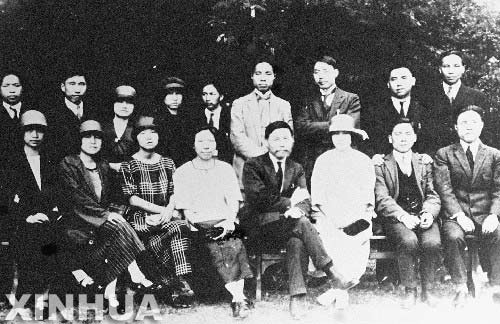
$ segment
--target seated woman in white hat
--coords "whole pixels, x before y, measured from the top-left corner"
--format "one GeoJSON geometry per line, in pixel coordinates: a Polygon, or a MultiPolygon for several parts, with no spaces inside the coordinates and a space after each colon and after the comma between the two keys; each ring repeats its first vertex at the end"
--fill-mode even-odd
{"type": "Polygon", "coordinates": [[[319,156],[314,167],[311,180],[311,196],[313,207],[319,209],[316,226],[327,252],[332,259],[334,267],[342,278],[338,281],[350,284],[340,284],[319,297],[318,301],[323,304],[328,304],[335,301],[336,308],[345,308],[348,303],[348,295],[347,290],[359,282],[360,277],[365,271],[369,253],[369,239],[371,235],[371,219],[374,214],[374,194],[375,176],[373,164],[368,156],[352,148],[352,136],[358,136],[362,139],[368,138],[365,132],[354,128],[354,120],[348,115],[343,114],[334,116],[331,120],[329,129],[331,138],[335,147],[319,156]]]}

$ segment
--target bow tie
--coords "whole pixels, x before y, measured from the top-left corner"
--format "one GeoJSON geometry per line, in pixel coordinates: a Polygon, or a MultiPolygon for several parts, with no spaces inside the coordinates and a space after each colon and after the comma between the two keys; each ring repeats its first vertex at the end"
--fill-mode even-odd
{"type": "Polygon", "coordinates": [[[271,96],[271,92],[269,91],[264,94],[257,92],[256,91],[257,96],[257,100],[269,100],[271,96]]]}

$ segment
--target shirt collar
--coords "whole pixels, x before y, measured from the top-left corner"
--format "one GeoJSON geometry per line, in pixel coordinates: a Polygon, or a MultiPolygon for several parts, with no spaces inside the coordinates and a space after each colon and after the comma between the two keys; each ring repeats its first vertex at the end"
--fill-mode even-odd
{"type": "Polygon", "coordinates": [[[321,89],[321,88],[319,89],[322,96],[327,96],[335,92],[336,88],[336,85],[335,84],[330,87],[331,88],[325,89],[321,89]]]}
{"type": "Polygon", "coordinates": [[[264,94],[260,91],[258,89],[254,89],[254,93],[256,94],[257,98],[258,99],[262,99],[267,100],[271,98],[273,94],[271,90],[269,90],[264,94]]]}
{"type": "Polygon", "coordinates": [[[205,115],[208,119],[209,118],[211,113],[215,114],[213,115],[215,116],[213,117],[221,115],[220,114],[222,109],[221,105],[218,105],[218,107],[212,111],[207,108],[205,108],[205,115]]]}
{"type": "Polygon", "coordinates": [[[16,103],[18,104],[12,105],[11,105],[7,103],[4,100],[2,103],[5,109],[6,108],[8,111],[11,108],[15,109],[17,112],[19,116],[19,114],[21,106],[21,102],[16,103]]]}
{"type": "Polygon", "coordinates": [[[458,80],[455,84],[451,85],[450,85],[446,83],[443,81],[442,83],[443,89],[445,93],[448,93],[448,90],[450,87],[451,86],[451,92],[455,94],[457,93],[461,85],[461,80],[458,80]]]}
{"type": "Polygon", "coordinates": [[[282,159],[283,160],[278,160],[275,156],[270,153],[268,153],[269,156],[273,164],[275,171],[279,170],[278,169],[278,162],[282,162],[281,166],[284,173],[285,164],[286,160],[286,158],[282,159]]]}
{"type": "Polygon", "coordinates": [[[408,152],[402,153],[395,150],[393,150],[393,154],[396,161],[399,163],[403,161],[403,157],[405,161],[411,161],[413,152],[410,149],[408,152]]]}
{"type": "Polygon", "coordinates": [[[78,107],[83,108],[83,101],[81,101],[78,105],[72,102],[65,97],[65,102],[66,106],[76,114],[78,107]]]}
{"type": "Polygon", "coordinates": [[[482,140],[478,139],[472,143],[467,143],[462,140],[460,140],[460,144],[465,152],[469,146],[474,158],[475,158],[479,148],[479,145],[483,143],[480,141],[482,140]]]}

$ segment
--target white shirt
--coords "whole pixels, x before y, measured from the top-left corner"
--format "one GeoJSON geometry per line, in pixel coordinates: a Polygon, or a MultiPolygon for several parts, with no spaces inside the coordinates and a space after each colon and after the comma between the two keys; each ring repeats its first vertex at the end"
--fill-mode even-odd
{"type": "Polygon", "coordinates": [[[320,89],[320,92],[322,96],[326,96],[325,101],[324,99],[324,104],[329,107],[332,103],[334,96],[334,92],[336,88],[336,85],[334,85],[329,88],[325,90],[324,89],[320,89]]]}
{"type": "Polygon", "coordinates": [[[444,92],[448,97],[449,98],[455,99],[461,85],[461,80],[459,80],[459,81],[452,85],[449,85],[444,82],[443,83],[443,88],[444,92]],[[451,86],[451,91],[450,89],[451,86]]]}
{"type": "Polygon", "coordinates": [[[395,150],[393,150],[393,154],[396,161],[401,171],[407,175],[411,175],[412,169],[411,161],[412,159],[412,152],[410,149],[408,152],[402,153],[395,150]]]}
{"type": "Polygon", "coordinates": [[[470,149],[472,153],[473,159],[475,162],[476,157],[479,147],[480,144],[482,143],[480,139],[478,139],[474,142],[469,144],[461,140],[460,139],[460,143],[464,151],[465,153],[470,145],[470,149]]]}
{"type": "Polygon", "coordinates": [[[285,166],[286,158],[282,159],[283,160],[278,160],[275,156],[270,153],[268,153],[271,160],[273,164],[275,172],[278,172],[279,166],[278,167],[278,162],[281,162],[281,166],[283,174],[282,184],[281,185],[280,190],[283,189],[283,184],[285,176],[285,166]]]}
{"type": "Polygon", "coordinates": [[[125,120],[121,118],[119,118],[115,116],[113,120],[114,128],[116,135],[116,141],[120,139],[123,135],[126,129],[128,122],[128,120],[125,120]]]}
{"type": "Polygon", "coordinates": [[[11,106],[11,105],[3,101],[3,103],[2,101],[4,107],[7,111],[8,112],[10,117],[13,119],[17,117],[18,119],[20,116],[21,102],[19,102],[16,104],[11,106]],[[16,110],[16,116],[14,116],[14,111],[13,111],[9,108],[14,108],[12,109],[16,110]]]}
{"type": "Polygon", "coordinates": [[[41,191],[41,182],[40,163],[40,156],[38,155],[30,155],[32,156],[26,155],[27,159],[38,186],[41,191]]]}
{"type": "Polygon", "coordinates": [[[396,109],[398,113],[400,113],[401,107],[401,102],[403,103],[403,107],[404,115],[407,116],[408,114],[410,103],[411,98],[409,97],[408,97],[404,99],[400,99],[393,97],[391,97],[391,99],[393,103],[394,108],[396,109]]]}
{"type": "Polygon", "coordinates": [[[219,105],[217,108],[212,111],[208,110],[210,109],[205,108],[205,113],[207,124],[209,123],[211,114],[213,113],[213,117],[212,118],[213,122],[213,126],[218,129],[219,129],[220,116],[221,114],[222,107],[219,105]]]}
{"type": "Polygon", "coordinates": [[[78,117],[78,110],[80,106],[81,114],[83,117],[83,101],[78,105],[72,102],[66,98],[65,99],[65,104],[69,110],[70,109],[73,113],[74,115],[78,117]]]}

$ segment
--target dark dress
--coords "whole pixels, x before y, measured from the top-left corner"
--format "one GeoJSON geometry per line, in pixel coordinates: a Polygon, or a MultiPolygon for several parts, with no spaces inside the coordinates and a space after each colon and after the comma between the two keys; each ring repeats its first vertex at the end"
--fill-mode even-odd
{"type": "Polygon", "coordinates": [[[70,155],[63,159],[60,165],[61,188],[65,194],[61,204],[64,219],[63,226],[67,241],[74,254],[69,266],[71,270],[82,269],[100,284],[105,285],[118,277],[137,257],[144,247],[134,230],[128,223],[111,223],[107,219],[111,211],[118,212],[123,209],[118,206],[111,204],[110,198],[109,173],[109,165],[104,161],[97,162],[96,170],[88,170],[80,159],[78,155],[70,155]],[[92,172],[99,175],[101,190],[97,190],[96,182],[92,180],[92,172]]]}

